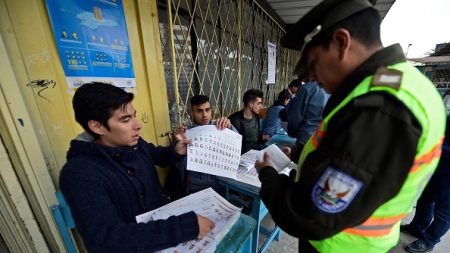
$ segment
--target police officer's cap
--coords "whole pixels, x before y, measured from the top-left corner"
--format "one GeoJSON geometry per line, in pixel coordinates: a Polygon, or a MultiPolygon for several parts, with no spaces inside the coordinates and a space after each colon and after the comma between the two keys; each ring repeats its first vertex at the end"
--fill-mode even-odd
{"type": "MultiPolygon", "coordinates": [[[[335,24],[359,12],[368,8],[374,8],[372,4],[369,0],[324,0],[312,9],[295,24],[290,29],[281,39],[281,45],[286,48],[303,51],[305,44],[311,41],[313,37],[335,24]]],[[[304,74],[306,69],[304,56],[301,58],[294,73],[299,74],[304,74]]]]}

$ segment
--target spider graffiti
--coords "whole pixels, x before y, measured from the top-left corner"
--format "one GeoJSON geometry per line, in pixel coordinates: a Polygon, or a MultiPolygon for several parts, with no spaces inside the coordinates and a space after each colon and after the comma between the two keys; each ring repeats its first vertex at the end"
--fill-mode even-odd
{"type": "Polygon", "coordinates": [[[56,83],[56,82],[52,80],[38,79],[39,80],[34,80],[27,84],[27,86],[29,86],[33,88],[39,88],[41,89],[37,92],[38,96],[51,103],[51,101],[45,97],[41,95],[42,92],[50,87],[53,88],[55,87],[56,83]]]}
{"type": "Polygon", "coordinates": [[[144,124],[145,122],[145,124],[149,122],[149,118],[147,114],[145,112],[143,113],[142,114],[141,119],[144,124]]]}

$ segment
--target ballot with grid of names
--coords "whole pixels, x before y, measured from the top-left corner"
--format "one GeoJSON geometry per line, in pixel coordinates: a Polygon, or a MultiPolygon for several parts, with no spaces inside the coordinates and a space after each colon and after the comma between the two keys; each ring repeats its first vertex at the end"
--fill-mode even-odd
{"type": "Polygon", "coordinates": [[[159,208],[140,215],[136,216],[137,223],[148,223],[149,221],[160,220],[164,220],[170,217],[170,216],[179,215],[192,211],[209,219],[215,224],[214,228],[209,232],[200,240],[193,240],[181,243],[175,247],[170,248],[160,251],[162,253],[184,252],[189,253],[205,253],[214,252],[216,247],[238,219],[241,213],[241,209],[233,205],[217,193],[211,188],[207,188],[207,189],[194,193],[159,208]]]}
{"type": "Polygon", "coordinates": [[[216,126],[212,125],[200,126],[187,130],[187,138],[193,142],[187,146],[187,170],[195,171],[205,173],[222,177],[231,178],[260,188],[261,184],[258,178],[258,174],[254,166],[256,160],[262,160],[265,152],[269,154],[273,166],[278,172],[287,173],[295,166],[285,154],[274,144],[271,145],[260,151],[255,150],[251,150],[241,156],[242,135],[228,129],[218,130],[216,126]]]}
{"type": "Polygon", "coordinates": [[[230,178],[236,178],[236,174],[239,166],[239,161],[241,153],[242,137],[241,135],[229,129],[218,130],[215,125],[206,125],[192,128],[187,131],[186,136],[193,142],[187,146],[187,170],[195,171],[230,178]]]}

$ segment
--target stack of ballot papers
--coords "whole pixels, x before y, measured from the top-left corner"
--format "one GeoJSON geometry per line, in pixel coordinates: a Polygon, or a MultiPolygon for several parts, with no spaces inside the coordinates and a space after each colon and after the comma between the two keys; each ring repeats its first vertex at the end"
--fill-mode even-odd
{"type": "Polygon", "coordinates": [[[261,155],[262,155],[261,151],[255,150],[249,150],[249,151],[241,155],[239,165],[240,167],[248,169],[254,168],[255,162],[259,159],[257,158],[262,159],[261,155]]]}
{"type": "Polygon", "coordinates": [[[175,201],[152,211],[136,216],[137,223],[147,223],[150,221],[159,220],[163,220],[175,215],[180,215],[192,211],[209,219],[216,225],[202,240],[193,240],[182,243],[174,247],[160,251],[161,253],[184,252],[209,252],[214,252],[216,247],[238,219],[242,209],[231,204],[212,189],[209,188],[204,190],[197,192],[175,201]]]}

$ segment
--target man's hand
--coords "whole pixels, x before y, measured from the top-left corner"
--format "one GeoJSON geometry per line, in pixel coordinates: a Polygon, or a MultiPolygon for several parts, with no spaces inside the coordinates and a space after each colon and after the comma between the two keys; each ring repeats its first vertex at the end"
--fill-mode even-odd
{"type": "Polygon", "coordinates": [[[226,117],[221,117],[216,119],[216,124],[215,122],[216,127],[220,130],[222,130],[226,128],[228,128],[232,125],[231,124],[230,120],[226,117]]]}
{"type": "Polygon", "coordinates": [[[270,158],[269,154],[266,151],[264,154],[263,161],[261,161],[257,160],[255,163],[255,167],[258,173],[260,173],[260,170],[265,167],[268,166],[273,167],[273,165],[270,158]]]}
{"type": "Polygon", "coordinates": [[[197,214],[197,218],[199,227],[199,233],[197,239],[202,239],[209,231],[213,229],[215,225],[212,221],[207,218],[197,214]]]}
{"type": "Polygon", "coordinates": [[[270,135],[264,134],[262,136],[262,140],[265,141],[271,140],[269,139],[271,138],[270,135]]]}
{"type": "Polygon", "coordinates": [[[185,135],[186,131],[187,128],[184,126],[180,126],[176,128],[173,132],[173,134],[172,132],[174,138],[176,138],[175,136],[178,134],[185,135]]]}
{"type": "Polygon", "coordinates": [[[180,155],[186,155],[187,151],[187,144],[191,144],[191,140],[186,139],[186,127],[177,127],[174,132],[173,135],[176,141],[175,150],[175,152],[179,154],[180,155]]]}

